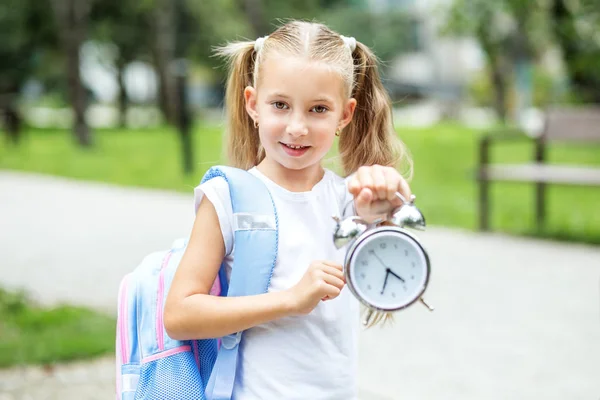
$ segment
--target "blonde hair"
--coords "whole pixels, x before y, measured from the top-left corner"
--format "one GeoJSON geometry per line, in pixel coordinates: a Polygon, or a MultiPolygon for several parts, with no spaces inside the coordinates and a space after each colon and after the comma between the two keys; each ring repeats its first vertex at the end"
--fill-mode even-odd
{"type": "MultiPolygon", "coordinates": [[[[280,55],[301,56],[313,61],[324,62],[340,75],[346,85],[346,96],[356,99],[357,105],[351,122],[340,134],[338,148],[344,175],[352,175],[360,166],[377,164],[399,168],[403,162],[407,168],[403,173],[408,180],[412,175],[412,161],[404,144],[399,139],[393,127],[391,101],[381,81],[378,69],[378,59],[366,45],[340,35],[322,24],[309,22],[291,21],[280,27],[267,37],[260,38],[255,41],[237,41],[216,49],[216,54],[227,59],[229,70],[225,96],[225,103],[227,119],[227,152],[230,165],[247,170],[259,164],[265,157],[254,122],[247,112],[245,106],[244,90],[248,85],[257,88],[261,77],[261,66],[265,59],[275,52],[280,55]]],[[[392,319],[390,314],[375,312],[369,320],[368,327],[392,319]]]]}
{"type": "Polygon", "coordinates": [[[352,121],[340,134],[338,148],[344,175],[350,175],[363,165],[380,165],[400,167],[403,162],[407,168],[405,174],[408,179],[412,174],[412,161],[405,146],[399,139],[393,127],[391,101],[380,79],[377,58],[368,47],[357,41],[354,51],[342,36],[322,24],[309,22],[291,21],[281,26],[266,38],[260,38],[255,41],[237,41],[216,49],[216,54],[227,58],[229,70],[225,96],[225,103],[227,119],[227,152],[230,165],[247,170],[259,164],[265,157],[253,119],[246,112],[243,92],[246,86],[258,87],[262,62],[273,53],[305,57],[310,60],[324,62],[338,72],[346,84],[348,98],[355,97],[357,104],[352,121]]]}

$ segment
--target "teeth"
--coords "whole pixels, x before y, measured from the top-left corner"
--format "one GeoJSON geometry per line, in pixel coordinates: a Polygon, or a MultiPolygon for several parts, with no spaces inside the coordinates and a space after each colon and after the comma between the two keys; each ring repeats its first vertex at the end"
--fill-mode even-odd
{"type": "Polygon", "coordinates": [[[297,146],[286,144],[287,147],[294,149],[301,149],[305,147],[306,146],[297,146]]]}

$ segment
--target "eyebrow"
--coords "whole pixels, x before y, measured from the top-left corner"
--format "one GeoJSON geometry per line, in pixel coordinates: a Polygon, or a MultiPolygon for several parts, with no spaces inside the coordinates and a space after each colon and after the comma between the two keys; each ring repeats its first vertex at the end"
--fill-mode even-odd
{"type": "MultiPolygon", "coordinates": [[[[322,95],[311,101],[318,102],[323,102],[334,103],[333,99],[329,97],[322,95]]],[[[290,99],[290,96],[288,96],[282,93],[276,92],[269,95],[269,98],[276,97],[281,98],[290,99]]]]}
{"type": "Polygon", "coordinates": [[[322,96],[314,100],[316,102],[325,102],[334,103],[334,100],[326,96],[322,96]]]}
{"type": "Polygon", "coordinates": [[[286,95],[278,92],[273,93],[269,94],[269,97],[276,97],[289,99],[289,96],[286,95]]]}

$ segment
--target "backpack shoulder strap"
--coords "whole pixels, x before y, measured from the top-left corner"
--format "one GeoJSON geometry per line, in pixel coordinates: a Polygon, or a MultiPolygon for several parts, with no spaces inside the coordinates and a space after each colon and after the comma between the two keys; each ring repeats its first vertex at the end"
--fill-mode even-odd
{"type": "MultiPolygon", "coordinates": [[[[266,293],[268,288],[277,257],[278,235],[278,220],[275,206],[266,185],[258,178],[246,171],[232,167],[216,166],[208,170],[201,182],[205,182],[216,177],[224,178],[229,186],[233,212],[234,244],[235,248],[234,262],[228,287],[221,283],[228,296],[245,296],[266,293]]],[[[232,393],[242,332],[238,332],[222,338],[221,346],[206,389],[207,400],[230,400],[232,393]]]]}

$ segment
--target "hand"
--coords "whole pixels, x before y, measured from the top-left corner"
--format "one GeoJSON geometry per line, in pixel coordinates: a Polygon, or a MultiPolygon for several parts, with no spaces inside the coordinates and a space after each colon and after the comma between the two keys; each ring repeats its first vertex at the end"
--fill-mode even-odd
{"type": "Polygon", "coordinates": [[[349,182],[348,187],[349,192],[354,196],[356,212],[361,218],[370,223],[382,218],[386,218],[387,214],[392,210],[402,205],[402,200],[396,196],[396,192],[400,192],[406,199],[410,199],[412,193],[408,184],[395,168],[377,165],[360,167],[349,182]]]}
{"type": "Polygon", "coordinates": [[[308,314],[317,306],[319,302],[336,298],[340,293],[345,284],[342,265],[329,261],[315,261],[310,264],[308,269],[300,281],[293,287],[288,289],[292,298],[293,308],[296,314],[300,314],[304,315],[308,314]]]}

